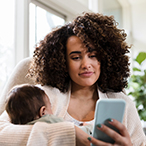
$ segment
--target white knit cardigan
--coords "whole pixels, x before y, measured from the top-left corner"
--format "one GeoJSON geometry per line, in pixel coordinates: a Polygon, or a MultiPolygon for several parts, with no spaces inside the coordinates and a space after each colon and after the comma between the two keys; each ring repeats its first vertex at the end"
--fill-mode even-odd
{"type": "MultiPolygon", "coordinates": [[[[105,98],[111,98],[124,99],[126,102],[126,106],[124,116],[123,123],[126,127],[130,135],[133,146],[145,146],[146,144],[146,138],[144,133],[142,127],[137,111],[133,102],[129,97],[122,92],[118,92],[118,93],[111,92],[103,93],[98,90],[99,96],[100,99],[105,98]]],[[[54,114],[63,118],[65,117],[68,107],[70,99],[71,90],[70,90],[66,93],[65,94],[60,92],[58,89],[51,87],[45,86],[41,87],[43,88],[50,99],[53,111],[54,114]]]]}
{"type": "MultiPolygon", "coordinates": [[[[75,133],[74,124],[73,124],[69,122],[65,122],[50,124],[43,122],[39,122],[33,125],[14,125],[9,122],[9,119],[7,113],[5,112],[1,114],[4,110],[5,101],[7,93],[13,86],[19,84],[28,83],[33,84],[33,82],[25,78],[31,58],[26,58],[19,63],[14,70],[7,83],[0,98],[0,146],[41,146],[39,145],[46,146],[75,146],[75,133]]],[[[123,93],[122,92],[118,93],[114,93],[110,92],[106,94],[99,91],[99,98],[121,98],[125,100],[126,102],[126,108],[123,123],[126,127],[127,128],[132,140],[133,146],[145,146],[145,136],[143,132],[139,117],[136,110],[134,103],[123,93]]],[[[64,117],[67,110],[70,98],[70,90],[66,93],[65,94],[61,93],[58,89],[46,86],[42,87],[48,95],[50,99],[52,106],[53,113],[58,116],[63,117],[64,117]]]]}

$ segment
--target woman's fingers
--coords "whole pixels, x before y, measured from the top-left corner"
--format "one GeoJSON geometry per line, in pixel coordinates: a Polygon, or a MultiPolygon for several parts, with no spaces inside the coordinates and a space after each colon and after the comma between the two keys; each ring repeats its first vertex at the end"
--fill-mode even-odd
{"type": "Polygon", "coordinates": [[[104,125],[103,125],[100,127],[97,128],[102,131],[112,138],[113,139],[115,140],[115,144],[113,145],[126,146],[132,146],[132,145],[129,134],[127,131],[126,127],[121,123],[118,121],[114,119],[113,119],[109,121],[110,124],[119,130],[119,133],[118,133],[110,128],[104,125]]]}
{"type": "Polygon", "coordinates": [[[108,127],[104,125],[101,125],[100,129],[98,126],[98,129],[105,133],[109,136],[116,141],[121,141],[122,137],[123,138],[120,134],[108,127]]]}
{"type": "Polygon", "coordinates": [[[88,140],[93,144],[96,146],[112,146],[112,144],[103,142],[94,138],[95,137],[88,137],[88,140]]]}
{"type": "Polygon", "coordinates": [[[129,134],[126,128],[123,124],[118,121],[114,119],[113,119],[109,121],[110,124],[119,130],[119,131],[122,136],[127,136],[125,137],[129,136],[129,134]]]}
{"type": "Polygon", "coordinates": [[[91,143],[95,145],[96,146],[132,146],[132,145],[129,134],[128,133],[124,125],[116,120],[115,121],[114,119],[109,121],[110,124],[118,129],[120,133],[118,133],[110,128],[104,125],[100,126],[102,127],[97,127],[97,128],[105,133],[111,137],[111,138],[115,140],[115,143],[113,144],[107,143],[94,138],[95,137],[90,136],[86,133],[82,131],[82,130],[75,126],[76,132],[76,145],[79,146],[89,146],[90,144],[91,143]]]}
{"type": "Polygon", "coordinates": [[[86,133],[76,126],[75,125],[76,139],[76,146],[90,146],[91,143],[95,145],[96,146],[113,146],[110,144],[108,144],[99,140],[95,139],[94,137],[90,136],[86,133]]]}

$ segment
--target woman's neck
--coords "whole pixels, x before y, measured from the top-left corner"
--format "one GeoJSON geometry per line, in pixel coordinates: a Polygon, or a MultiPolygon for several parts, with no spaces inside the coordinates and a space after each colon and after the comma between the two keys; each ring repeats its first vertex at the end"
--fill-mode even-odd
{"type": "Polygon", "coordinates": [[[71,93],[70,102],[68,108],[68,112],[71,116],[77,120],[82,121],[90,121],[94,119],[94,115],[96,102],[98,100],[98,96],[97,89],[96,85],[95,85],[88,87],[83,87],[73,83],[72,85],[71,83],[71,93]]]}
{"type": "Polygon", "coordinates": [[[80,86],[76,84],[72,83],[71,86],[71,95],[73,98],[77,98],[83,100],[81,99],[86,100],[87,98],[87,100],[91,99],[96,100],[98,99],[97,88],[97,87],[98,86],[94,85],[87,87],[80,86]]]}

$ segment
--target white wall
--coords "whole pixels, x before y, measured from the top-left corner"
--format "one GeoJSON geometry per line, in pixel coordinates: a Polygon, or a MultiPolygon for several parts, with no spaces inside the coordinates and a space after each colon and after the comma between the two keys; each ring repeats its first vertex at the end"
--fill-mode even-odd
{"type": "Polygon", "coordinates": [[[133,46],[134,44],[133,48],[134,52],[133,56],[134,58],[137,53],[137,52],[144,51],[146,52],[146,1],[143,1],[139,3],[135,3],[131,5],[132,21],[132,28],[133,42],[133,46]]]}

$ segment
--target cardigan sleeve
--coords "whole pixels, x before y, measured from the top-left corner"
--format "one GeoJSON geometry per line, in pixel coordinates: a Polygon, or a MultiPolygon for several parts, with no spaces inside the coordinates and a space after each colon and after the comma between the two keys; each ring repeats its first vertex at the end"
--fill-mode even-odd
{"type": "Polygon", "coordinates": [[[66,146],[70,145],[71,146],[75,146],[75,133],[74,124],[67,122],[54,123],[50,124],[43,122],[38,122],[33,125],[17,125],[11,124],[8,120],[6,113],[5,111],[0,117],[0,145],[3,146],[41,146],[39,145],[46,146],[52,146],[61,145],[66,146]]]}
{"type": "Polygon", "coordinates": [[[126,102],[127,104],[125,113],[125,117],[123,123],[124,121],[125,125],[127,128],[131,138],[131,140],[133,144],[133,146],[145,146],[146,144],[146,137],[144,133],[140,119],[134,103],[132,100],[127,97],[126,102]]]}
{"type": "Polygon", "coordinates": [[[146,137],[144,133],[140,119],[134,103],[129,97],[122,92],[118,92],[120,93],[109,93],[107,94],[108,98],[121,98],[125,100],[126,102],[125,114],[124,115],[123,123],[127,129],[131,138],[131,140],[133,144],[133,146],[146,146],[146,137]]]}
{"type": "Polygon", "coordinates": [[[64,122],[52,124],[50,124],[43,122],[39,122],[35,123],[30,134],[27,145],[30,146],[41,146],[39,145],[48,146],[60,146],[58,145],[67,146],[75,146],[75,135],[74,124],[73,124],[69,122],[64,122]]]}

